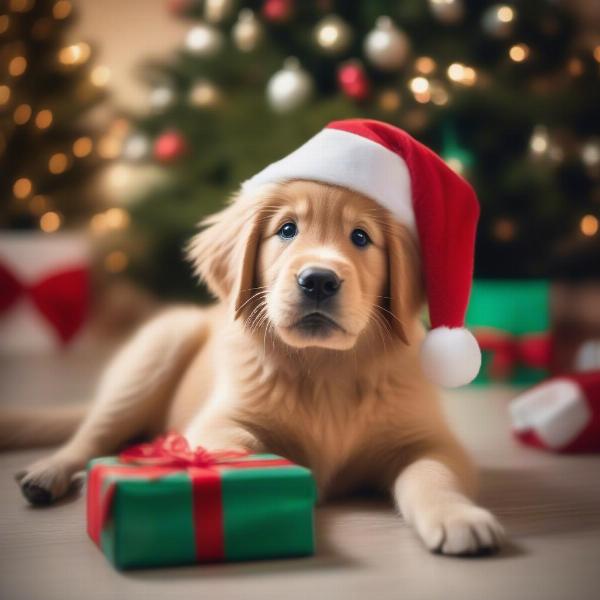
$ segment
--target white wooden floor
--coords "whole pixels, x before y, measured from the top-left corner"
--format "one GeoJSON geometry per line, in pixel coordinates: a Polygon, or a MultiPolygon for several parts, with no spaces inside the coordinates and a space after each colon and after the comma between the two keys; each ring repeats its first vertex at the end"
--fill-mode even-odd
{"type": "MultiPolygon", "coordinates": [[[[452,559],[428,554],[385,500],[356,500],[317,509],[318,552],[314,558],[211,566],[200,566],[116,573],[86,536],[83,497],[46,509],[34,509],[26,506],[11,475],[43,452],[35,451],[0,454],[0,598],[4,600],[181,599],[222,600],[244,598],[293,600],[310,598],[387,600],[474,599],[583,600],[600,598],[600,456],[558,457],[520,447],[509,437],[505,406],[513,391],[507,388],[479,389],[452,394],[447,400],[448,414],[466,443],[476,456],[482,468],[482,502],[496,512],[509,532],[511,544],[498,556],[474,559],[452,559]]],[[[88,350],[58,358],[0,359],[0,403],[85,402],[108,350],[92,352],[88,350]]]]}

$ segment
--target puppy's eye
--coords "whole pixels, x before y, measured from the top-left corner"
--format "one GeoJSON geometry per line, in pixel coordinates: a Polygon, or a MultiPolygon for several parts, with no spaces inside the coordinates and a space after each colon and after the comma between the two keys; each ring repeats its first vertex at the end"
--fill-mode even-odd
{"type": "Polygon", "coordinates": [[[297,235],[298,231],[296,224],[292,222],[287,222],[281,227],[277,233],[281,239],[288,240],[293,238],[297,235]]]}
{"type": "Polygon", "coordinates": [[[371,240],[368,235],[364,230],[358,228],[353,230],[350,237],[353,244],[358,247],[364,247],[371,243],[371,240]]]}

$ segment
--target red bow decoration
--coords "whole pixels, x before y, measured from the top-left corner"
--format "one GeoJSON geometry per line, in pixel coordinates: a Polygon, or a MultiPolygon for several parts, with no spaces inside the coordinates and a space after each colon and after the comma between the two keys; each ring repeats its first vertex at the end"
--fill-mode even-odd
{"type": "Polygon", "coordinates": [[[476,337],[482,351],[490,351],[494,353],[489,366],[490,376],[500,379],[507,378],[517,365],[524,365],[536,368],[546,368],[550,366],[552,351],[552,338],[547,333],[517,336],[490,329],[476,331],[476,337]]]}
{"type": "Polygon", "coordinates": [[[43,316],[53,327],[65,345],[80,328],[88,312],[89,300],[89,277],[88,270],[83,267],[73,267],[49,275],[29,287],[24,284],[4,265],[0,262],[0,314],[6,311],[16,303],[21,296],[27,294],[43,316]]]}
{"type": "Polygon", "coordinates": [[[192,450],[184,437],[176,433],[170,433],[151,442],[133,446],[120,453],[119,458],[122,462],[161,467],[186,468],[192,467],[205,468],[221,464],[225,464],[230,461],[247,456],[249,452],[234,450],[210,451],[200,446],[192,450]]]}

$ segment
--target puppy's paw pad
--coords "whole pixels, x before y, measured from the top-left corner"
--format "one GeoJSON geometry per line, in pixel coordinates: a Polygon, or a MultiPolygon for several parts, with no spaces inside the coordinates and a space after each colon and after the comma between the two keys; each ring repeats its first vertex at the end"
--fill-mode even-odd
{"type": "Polygon", "coordinates": [[[491,513],[479,507],[467,504],[459,504],[436,511],[423,521],[419,531],[425,543],[430,550],[447,555],[476,555],[492,553],[501,546],[504,536],[504,532],[502,527],[491,513]]]}
{"type": "Polygon", "coordinates": [[[68,492],[71,483],[72,475],[71,469],[66,465],[59,461],[51,459],[47,459],[32,465],[27,469],[16,474],[15,477],[25,498],[33,505],[47,505],[68,492]]]}
{"type": "Polygon", "coordinates": [[[50,491],[40,486],[30,483],[25,483],[21,486],[21,490],[24,496],[32,505],[39,506],[44,506],[49,505],[52,501],[52,495],[50,491]]]}

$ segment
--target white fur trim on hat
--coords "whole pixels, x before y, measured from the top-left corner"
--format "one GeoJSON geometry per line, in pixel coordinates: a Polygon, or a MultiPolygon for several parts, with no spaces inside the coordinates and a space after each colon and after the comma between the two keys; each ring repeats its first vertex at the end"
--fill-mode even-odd
{"type": "Polygon", "coordinates": [[[392,214],[412,232],[416,232],[415,216],[412,204],[410,177],[405,161],[396,153],[369,139],[346,131],[325,128],[289,155],[265,168],[242,185],[242,190],[253,190],[267,183],[280,182],[295,179],[313,180],[334,185],[340,185],[359,192],[373,199],[392,212],[392,214]]]}
{"type": "Polygon", "coordinates": [[[423,372],[430,381],[444,387],[452,388],[468,384],[477,376],[481,365],[481,354],[478,343],[472,333],[464,328],[437,327],[428,333],[421,347],[421,364],[423,372]]]}

